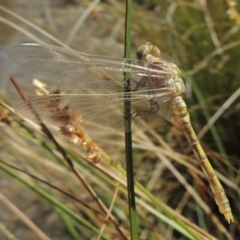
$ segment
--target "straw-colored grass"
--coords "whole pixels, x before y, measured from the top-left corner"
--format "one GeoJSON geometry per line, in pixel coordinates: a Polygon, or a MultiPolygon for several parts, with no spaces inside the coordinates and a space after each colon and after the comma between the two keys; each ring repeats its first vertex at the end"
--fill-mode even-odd
{"type": "MultiPolygon", "coordinates": [[[[181,70],[187,91],[185,98],[194,128],[199,135],[201,143],[223,185],[230,202],[234,218],[234,223],[228,224],[218,210],[213,198],[211,190],[185,138],[174,121],[146,132],[134,132],[133,138],[138,226],[139,239],[237,239],[240,233],[239,216],[239,143],[239,66],[240,40],[239,5],[230,0],[225,2],[200,0],[196,1],[145,1],[141,4],[135,3],[133,7],[132,46],[133,54],[139,45],[149,41],[156,45],[166,54],[171,57],[181,70]]],[[[6,93],[1,87],[0,126],[1,208],[0,239],[9,239],[13,236],[18,239],[130,239],[127,194],[126,190],[124,140],[123,134],[111,134],[91,135],[91,140],[103,155],[99,164],[93,164],[89,159],[92,153],[79,140],[77,146],[67,141],[57,128],[49,128],[22,120],[14,114],[14,108],[21,98],[6,93]]],[[[14,40],[9,35],[7,48],[22,40],[45,42],[66,47],[63,40],[67,38],[71,48],[87,53],[123,57],[125,2],[112,0],[92,6],[87,0],[75,5],[67,4],[43,8],[42,4],[27,3],[18,6],[12,12],[0,6],[0,22],[7,29],[19,34],[14,40]],[[81,23],[81,16],[89,6],[93,7],[85,20],[81,23]],[[73,26],[78,22],[79,31],[71,31],[73,26]],[[26,21],[13,14],[20,14],[26,21]],[[24,11],[27,6],[33,10],[24,11]]],[[[18,76],[20,70],[14,71],[15,64],[11,61],[5,70],[9,76],[15,74],[17,82],[27,96],[34,96],[34,87],[30,86],[31,75],[26,72],[18,76]]],[[[69,93],[78,91],[66,83],[61,90],[69,93]]],[[[13,93],[15,88],[13,84],[7,91],[13,93]]],[[[7,77],[0,81],[8,81],[7,77]]]]}

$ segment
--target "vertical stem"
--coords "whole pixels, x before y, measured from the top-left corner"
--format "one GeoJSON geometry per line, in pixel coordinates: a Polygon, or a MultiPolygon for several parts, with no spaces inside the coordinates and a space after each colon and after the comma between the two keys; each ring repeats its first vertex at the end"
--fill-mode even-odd
{"type": "MultiPolygon", "coordinates": [[[[132,143],[131,120],[131,103],[130,99],[131,97],[129,92],[131,91],[130,80],[131,76],[129,72],[125,72],[125,85],[124,90],[126,98],[124,102],[125,130],[125,142],[126,160],[127,180],[128,194],[128,198],[129,212],[130,220],[131,240],[137,240],[138,238],[137,229],[138,231],[137,224],[136,205],[135,201],[134,182],[133,160],[132,153],[132,143]]],[[[125,33],[125,47],[124,56],[127,62],[131,57],[131,41],[132,9],[132,0],[127,0],[126,4],[125,33]]]]}

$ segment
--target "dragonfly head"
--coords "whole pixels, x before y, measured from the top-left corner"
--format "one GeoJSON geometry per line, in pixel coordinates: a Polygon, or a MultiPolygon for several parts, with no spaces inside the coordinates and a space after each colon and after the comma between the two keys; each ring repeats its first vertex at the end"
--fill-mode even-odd
{"type": "Polygon", "coordinates": [[[136,55],[138,60],[145,61],[149,61],[149,57],[150,58],[154,57],[159,58],[161,53],[158,47],[154,45],[149,42],[146,42],[146,43],[140,46],[137,50],[136,55]]]}

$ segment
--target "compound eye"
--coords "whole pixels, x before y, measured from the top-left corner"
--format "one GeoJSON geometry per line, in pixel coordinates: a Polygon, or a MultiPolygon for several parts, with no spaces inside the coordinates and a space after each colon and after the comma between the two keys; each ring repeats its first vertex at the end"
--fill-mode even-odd
{"type": "Polygon", "coordinates": [[[154,45],[149,42],[144,43],[146,44],[140,46],[137,51],[136,54],[138,60],[147,60],[147,55],[149,55],[149,54],[155,57],[160,57],[160,50],[154,45]]]}
{"type": "Polygon", "coordinates": [[[138,60],[143,60],[143,56],[145,51],[146,46],[145,48],[145,44],[143,45],[142,45],[137,49],[136,56],[138,60]]]}

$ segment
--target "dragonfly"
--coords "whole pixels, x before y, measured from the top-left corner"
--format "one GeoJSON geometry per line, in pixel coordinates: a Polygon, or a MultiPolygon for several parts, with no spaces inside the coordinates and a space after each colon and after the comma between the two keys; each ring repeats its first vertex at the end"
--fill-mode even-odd
{"type": "Polygon", "coordinates": [[[68,94],[51,94],[30,99],[17,106],[16,113],[22,118],[54,126],[63,127],[70,125],[69,108],[73,109],[80,116],[84,129],[91,131],[105,132],[146,130],[158,126],[165,121],[169,121],[172,115],[183,132],[199,163],[210,186],[219,209],[229,223],[233,220],[230,204],[225,192],[194,131],[187,108],[182,96],[185,92],[185,86],[181,76],[181,71],[173,61],[160,52],[159,48],[148,42],[139,47],[136,53],[137,60],[129,59],[91,55],[46,44],[30,43],[23,43],[9,49],[8,54],[11,59],[28,70],[41,79],[54,82],[59,88],[69,89],[74,93],[68,94]],[[124,101],[131,102],[130,113],[126,115],[124,101]],[[132,125],[126,126],[123,120],[130,120],[132,125]],[[123,81],[125,73],[130,74],[130,78],[123,81]],[[59,107],[60,103],[63,107],[59,107]]]}

